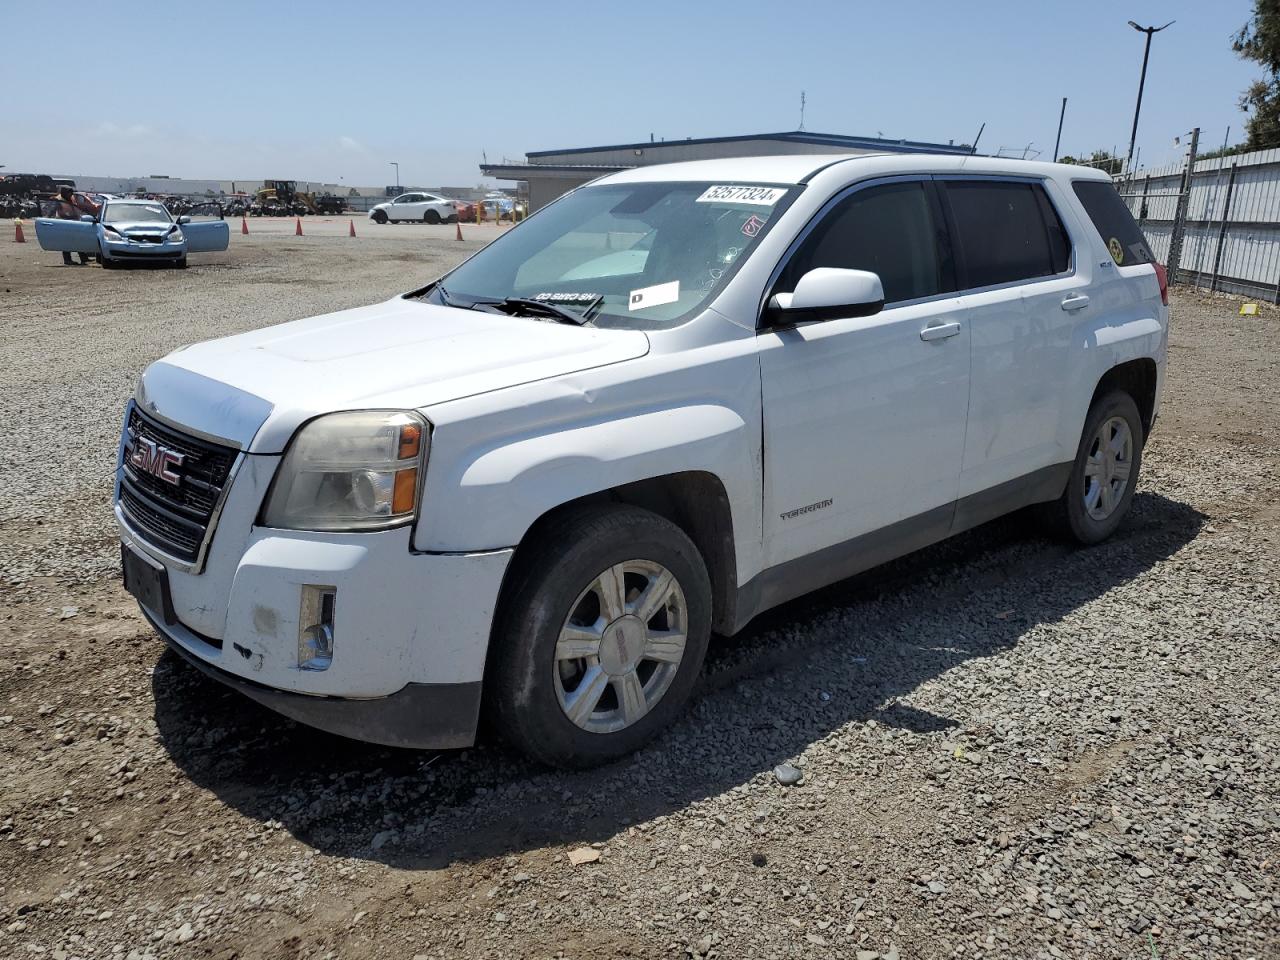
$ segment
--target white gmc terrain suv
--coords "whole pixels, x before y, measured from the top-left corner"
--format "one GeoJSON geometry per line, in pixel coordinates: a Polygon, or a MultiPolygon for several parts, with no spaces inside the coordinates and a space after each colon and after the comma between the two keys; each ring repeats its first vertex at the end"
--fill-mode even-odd
{"type": "Polygon", "coordinates": [[[482,710],[517,747],[548,764],[590,765],[632,752],[675,718],[695,687],[711,631],[732,635],[763,610],[1028,504],[1042,503],[1063,532],[1086,545],[1109,537],[1128,510],[1163,382],[1168,324],[1166,277],[1106,176],[1078,167],[957,156],[757,157],[640,168],[608,176],[565,195],[436,281],[390,301],[187,347],[149,366],[126,410],[115,496],[126,584],[165,641],[198,668],[300,723],[380,744],[440,748],[472,744],[482,710]]]}

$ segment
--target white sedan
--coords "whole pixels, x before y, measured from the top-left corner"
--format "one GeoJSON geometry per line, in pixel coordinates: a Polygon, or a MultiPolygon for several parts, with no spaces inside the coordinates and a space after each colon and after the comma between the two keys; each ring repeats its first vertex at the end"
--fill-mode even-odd
{"type": "Polygon", "coordinates": [[[435,224],[457,220],[457,211],[455,201],[437,195],[416,192],[403,194],[388,202],[378,204],[370,210],[369,217],[379,224],[407,221],[435,224]]]}

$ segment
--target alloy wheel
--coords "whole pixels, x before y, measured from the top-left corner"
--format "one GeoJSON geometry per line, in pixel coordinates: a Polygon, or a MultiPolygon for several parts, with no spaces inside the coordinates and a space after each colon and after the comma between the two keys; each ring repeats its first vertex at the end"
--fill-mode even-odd
{"type": "Polygon", "coordinates": [[[553,667],[555,691],[562,711],[575,725],[591,733],[612,733],[634,725],[657,705],[676,677],[685,653],[688,625],[687,603],[682,587],[672,573],[659,563],[645,560],[631,560],[616,564],[601,572],[577,597],[558,636],[553,667]]]}
{"type": "Polygon", "coordinates": [[[1131,476],[1134,448],[1133,433],[1126,419],[1116,416],[1108,419],[1102,424],[1092,440],[1084,467],[1084,484],[1083,493],[1084,505],[1089,516],[1096,521],[1106,520],[1116,510],[1123,498],[1131,476]]]}

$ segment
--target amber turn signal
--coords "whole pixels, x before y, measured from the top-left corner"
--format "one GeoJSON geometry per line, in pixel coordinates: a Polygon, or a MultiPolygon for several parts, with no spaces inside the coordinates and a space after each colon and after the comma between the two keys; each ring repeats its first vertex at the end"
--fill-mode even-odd
{"type": "Polygon", "coordinates": [[[401,424],[399,435],[398,459],[404,460],[418,457],[421,449],[421,426],[417,424],[401,424]]]}
{"type": "Polygon", "coordinates": [[[416,493],[418,471],[416,467],[397,471],[395,475],[392,508],[393,514],[398,515],[412,512],[414,508],[416,493]]]}

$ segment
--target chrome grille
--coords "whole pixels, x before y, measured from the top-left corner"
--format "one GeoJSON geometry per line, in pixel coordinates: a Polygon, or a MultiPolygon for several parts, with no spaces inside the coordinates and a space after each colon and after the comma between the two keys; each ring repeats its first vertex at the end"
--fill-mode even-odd
{"type": "Polygon", "coordinates": [[[230,478],[238,454],[235,449],[210,442],[179,431],[143,414],[133,405],[127,420],[125,450],[141,437],[183,454],[177,486],[132,467],[125,456],[120,465],[119,503],[124,514],[141,537],[172,556],[192,564],[200,562],[214,516],[230,478]]]}

